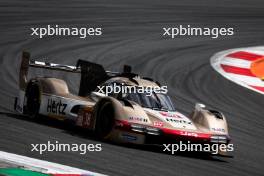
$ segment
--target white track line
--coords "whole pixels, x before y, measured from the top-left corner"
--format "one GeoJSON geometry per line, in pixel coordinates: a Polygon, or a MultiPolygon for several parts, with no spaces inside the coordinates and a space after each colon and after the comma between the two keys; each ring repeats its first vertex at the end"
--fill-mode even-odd
{"type": "Polygon", "coordinates": [[[103,174],[101,174],[76,168],[46,161],[41,160],[28,157],[10,153],[0,151],[0,161],[1,161],[17,165],[22,166],[31,170],[36,171],[43,173],[50,174],[82,174],[94,176],[103,176],[103,174]]]}
{"type": "Polygon", "coordinates": [[[260,87],[264,87],[264,82],[262,81],[258,78],[253,77],[244,75],[240,75],[231,73],[224,73],[229,77],[232,79],[234,79],[238,81],[240,81],[248,85],[258,86],[260,87]]]}
{"type": "Polygon", "coordinates": [[[227,65],[229,66],[233,66],[243,68],[249,69],[251,64],[251,62],[250,61],[234,58],[226,57],[222,59],[221,64],[227,65]]]}

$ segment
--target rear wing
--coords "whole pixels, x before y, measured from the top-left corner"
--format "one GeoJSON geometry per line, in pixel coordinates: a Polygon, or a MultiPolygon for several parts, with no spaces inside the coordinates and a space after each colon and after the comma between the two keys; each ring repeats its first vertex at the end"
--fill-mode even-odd
{"type": "Polygon", "coordinates": [[[65,71],[67,72],[80,73],[81,71],[80,67],[66,65],[58,64],[50,63],[46,62],[36,61],[30,60],[29,62],[29,66],[32,67],[39,68],[43,68],[57,70],[65,71]]]}
{"type": "Polygon", "coordinates": [[[102,65],[79,59],[76,64],[76,66],[65,65],[52,63],[33,60],[30,57],[30,53],[24,51],[22,54],[22,58],[20,67],[19,78],[19,87],[21,90],[25,90],[27,85],[28,79],[28,72],[30,67],[38,68],[43,69],[49,69],[53,70],[69,72],[74,73],[80,73],[81,77],[78,96],[87,96],[90,92],[96,90],[97,86],[111,77],[117,76],[121,76],[130,78],[132,78],[138,75],[131,72],[131,66],[125,65],[124,66],[123,71],[122,73],[118,72],[106,71],[105,70],[102,65]]]}
{"type": "Polygon", "coordinates": [[[56,70],[63,71],[71,72],[76,73],[81,73],[81,69],[74,66],[64,65],[51,63],[32,60],[31,61],[30,54],[31,53],[23,51],[25,52],[22,53],[22,58],[20,67],[19,78],[19,88],[23,90],[25,90],[28,80],[27,75],[28,77],[28,72],[30,67],[40,68],[56,70]]]}
{"type": "Polygon", "coordinates": [[[53,70],[69,72],[75,73],[79,73],[81,74],[81,78],[79,90],[79,96],[86,96],[92,91],[102,82],[106,80],[109,76],[119,74],[118,72],[114,72],[106,71],[104,69],[101,65],[87,61],[82,60],[78,60],[76,66],[65,65],[52,63],[33,60],[31,60],[29,52],[22,52],[22,57],[19,74],[19,87],[21,90],[25,90],[28,82],[28,72],[30,67],[45,69],[49,69],[53,70]]]}

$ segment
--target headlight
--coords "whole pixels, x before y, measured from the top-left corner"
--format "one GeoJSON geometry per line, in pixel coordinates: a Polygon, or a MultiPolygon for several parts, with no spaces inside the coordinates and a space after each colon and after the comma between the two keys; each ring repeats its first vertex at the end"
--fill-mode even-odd
{"type": "Polygon", "coordinates": [[[138,125],[132,124],[131,127],[132,130],[138,132],[144,132],[144,127],[140,125],[138,125]]]}
{"type": "Polygon", "coordinates": [[[157,128],[149,127],[145,127],[140,125],[132,124],[131,126],[131,130],[136,132],[145,133],[152,135],[160,135],[160,130],[157,128]]]}
{"type": "Polygon", "coordinates": [[[157,128],[147,127],[146,130],[147,134],[154,135],[160,135],[160,130],[157,128]]]}
{"type": "Polygon", "coordinates": [[[227,137],[225,136],[213,135],[212,137],[211,135],[210,142],[215,143],[227,143],[227,137]]]}

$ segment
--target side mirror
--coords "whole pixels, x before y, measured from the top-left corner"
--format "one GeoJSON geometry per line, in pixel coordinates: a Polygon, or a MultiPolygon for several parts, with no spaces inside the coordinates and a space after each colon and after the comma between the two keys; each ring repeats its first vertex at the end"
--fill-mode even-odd
{"type": "Polygon", "coordinates": [[[200,103],[196,103],[195,106],[195,110],[201,111],[203,109],[207,107],[205,105],[200,103]]]}
{"type": "Polygon", "coordinates": [[[99,92],[92,91],[94,92],[91,92],[91,98],[96,101],[97,101],[101,98],[106,96],[107,95],[99,92]]]}

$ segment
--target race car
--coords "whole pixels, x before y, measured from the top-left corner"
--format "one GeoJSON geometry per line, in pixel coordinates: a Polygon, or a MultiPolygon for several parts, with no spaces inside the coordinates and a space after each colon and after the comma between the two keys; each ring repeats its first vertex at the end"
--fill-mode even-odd
{"type": "Polygon", "coordinates": [[[178,141],[190,141],[195,143],[222,144],[228,144],[230,140],[226,118],[222,113],[216,110],[207,109],[205,105],[196,103],[192,113],[188,117],[184,115],[176,110],[171,99],[167,93],[163,91],[159,92],[152,91],[148,93],[144,90],[140,92],[136,91],[131,92],[127,91],[111,92],[106,92],[106,88],[112,88],[118,85],[122,87],[126,86],[135,88],[134,90],[144,87],[153,88],[163,88],[158,82],[150,78],[141,77],[137,74],[133,73],[131,66],[125,65],[122,72],[117,72],[105,71],[102,65],[83,60],[78,60],[76,66],[64,65],[32,60],[30,58],[30,53],[23,51],[19,77],[19,94],[15,99],[14,109],[30,118],[38,118],[39,115],[64,121],[68,121],[95,134],[98,138],[111,140],[117,142],[139,144],[155,144],[174,143],[178,141]],[[64,80],[51,77],[38,77],[28,78],[28,72],[30,67],[42,69],[47,69],[80,74],[80,83],[78,95],[74,95],[69,92],[68,86],[64,80]]]}

